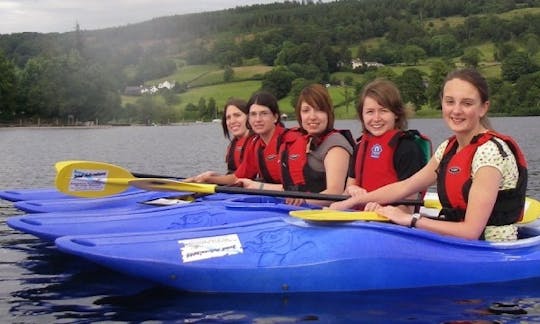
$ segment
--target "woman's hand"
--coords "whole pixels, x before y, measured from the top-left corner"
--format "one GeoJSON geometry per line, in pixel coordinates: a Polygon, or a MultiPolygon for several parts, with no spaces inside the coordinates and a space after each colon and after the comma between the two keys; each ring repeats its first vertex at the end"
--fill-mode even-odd
{"type": "Polygon", "coordinates": [[[368,192],[365,189],[356,185],[350,185],[345,189],[344,194],[352,197],[342,201],[332,203],[328,208],[336,210],[342,210],[351,209],[358,205],[365,203],[362,200],[363,196],[368,192]]]}
{"type": "Polygon", "coordinates": [[[207,182],[209,178],[213,176],[218,175],[218,173],[214,171],[207,171],[198,175],[188,178],[184,179],[185,182],[192,182],[199,183],[203,183],[207,182]]]}
{"type": "Polygon", "coordinates": [[[364,211],[372,211],[389,219],[394,223],[405,226],[409,226],[411,224],[412,216],[411,214],[405,212],[401,209],[397,207],[391,206],[381,206],[379,203],[371,202],[365,205],[364,211]]]}
{"type": "Polygon", "coordinates": [[[241,178],[237,180],[235,184],[247,189],[263,189],[260,187],[264,187],[264,183],[256,181],[246,178],[241,178]]]}
{"type": "Polygon", "coordinates": [[[301,198],[286,198],[284,203],[295,206],[300,206],[304,204],[306,204],[306,200],[301,198]]]}
{"type": "Polygon", "coordinates": [[[361,196],[368,192],[363,188],[356,185],[351,185],[347,187],[344,192],[345,195],[356,196],[361,196]]]}

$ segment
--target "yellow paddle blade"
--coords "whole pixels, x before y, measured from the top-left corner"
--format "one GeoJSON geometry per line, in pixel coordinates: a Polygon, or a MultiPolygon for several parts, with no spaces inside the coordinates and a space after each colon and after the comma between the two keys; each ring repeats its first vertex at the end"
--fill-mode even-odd
{"type": "Polygon", "coordinates": [[[130,180],[135,179],[130,172],[120,167],[108,163],[84,161],[64,161],[56,164],[60,168],[57,172],[55,183],[58,190],[69,195],[80,197],[91,198],[103,197],[120,193],[124,191],[128,188],[130,180]]]}
{"type": "Polygon", "coordinates": [[[526,197],[525,205],[524,210],[524,214],[523,219],[519,222],[522,223],[528,223],[537,220],[540,215],[540,201],[537,200],[529,197],[526,197]]]}
{"type": "Polygon", "coordinates": [[[74,163],[82,162],[86,162],[88,161],[78,160],[69,160],[65,161],[60,161],[55,163],[55,168],[56,172],[59,172],[64,167],[74,163]]]}
{"type": "Polygon", "coordinates": [[[216,193],[216,189],[217,185],[213,184],[192,183],[177,181],[178,180],[155,178],[148,178],[144,179],[134,179],[129,181],[129,185],[146,190],[157,191],[185,191],[190,192],[205,193],[209,194],[216,193]]]}
{"type": "Polygon", "coordinates": [[[368,221],[375,221],[388,222],[389,219],[374,212],[368,212],[362,211],[356,212],[344,211],[340,211],[328,209],[323,209],[321,210],[300,210],[290,211],[288,215],[306,220],[319,221],[355,221],[359,220],[368,221]]]}
{"type": "Polygon", "coordinates": [[[424,207],[434,209],[440,210],[442,207],[440,203],[438,198],[438,194],[435,192],[428,192],[425,194],[424,201],[424,207]]]}
{"type": "Polygon", "coordinates": [[[424,207],[428,208],[437,209],[439,210],[442,209],[442,206],[438,199],[425,199],[424,202],[424,207]]]}

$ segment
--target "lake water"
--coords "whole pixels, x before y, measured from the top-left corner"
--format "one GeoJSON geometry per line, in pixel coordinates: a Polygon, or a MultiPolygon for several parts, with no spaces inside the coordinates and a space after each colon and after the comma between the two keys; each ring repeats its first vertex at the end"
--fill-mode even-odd
{"type": "MultiPolygon", "coordinates": [[[[60,253],[52,245],[8,228],[3,221],[8,217],[19,213],[7,202],[0,200],[0,288],[0,323],[40,323],[143,322],[149,323],[172,322],[183,323],[230,322],[285,323],[309,321],[321,322],[452,323],[467,321],[478,323],[540,322],[540,279],[506,284],[341,294],[250,295],[193,294],[174,291],[121,275],[77,258],[60,253]],[[526,314],[497,314],[497,303],[504,303],[505,309],[516,309],[526,314]]],[[[224,170],[224,141],[219,123],[203,123],[179,126],[145,127],[122,127],[91,129],[43,128],[0,128],[0,189],[53,187],[54,183],[54,163],[63,160],[86,160],[107,162],[121,166],[133,172],[187,176],[209,169],[224,170]]],[[[497,130],[515,137],[526,154],[529,165],[529,196],[540,199],[540,149],[538,145],[540,117],[496,118],[491,120],[497,130]]],[[[410,120],[410,128],[419,129],[431,138],[435,147],[450,133],[441,119],[410,120]]],[[[350,128],[354,134],[359,134],[359,123],[355,121],[337,121],[337,128],[350,128]]]]}

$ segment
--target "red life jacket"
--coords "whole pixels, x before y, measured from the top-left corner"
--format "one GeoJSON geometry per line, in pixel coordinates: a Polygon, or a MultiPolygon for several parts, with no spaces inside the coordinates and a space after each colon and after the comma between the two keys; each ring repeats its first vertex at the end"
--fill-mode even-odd
{"type": "Polygon", "coordinates": [[[487,225],[508,225],[521,220],[526,196],[527,176],[527,164],[524,155],[516,142],[508,136],[491,131],[474,136],[470,144],[456,153],[458,146],[455,136],[451,137],[440,162],[437,180],[437,187],[439,198],[443,208],[440,213],[445,220],[459,222],[464,220],[468,201],[468,197],[472,182],[471,169],[474,156],[479,146],[491,140],[497,145],[500,153],[503,157],[507,156],[500,143],[496,141],[495,137],[504,141],[509,147],[516,158],[519,174],[517,185],[515,189],[500,190],[487,225]]]}
{"type": "Polygon", "coordinates": [[[255,151],[257,155],[257,163],[259,170],[258,178],[264,182],[277,184],[281,183],[281,173],[279,157],[279,152],[283,137],[288,130],[280,125],[276,125],[273,135],[268,144],[265,144],[263,140],[256,136],[255,151]]]}
{"type": "Polygon", "coordinates": [[[248,142],[245,151],[244,158],[234,173],[237,178],[247,178],[270,183],[281,183],[280,180],[279,156],[278,154],[282,136],[286,129],[280,125],[277,124],[273,134],[267,146],[262,139],[257,135],[252,136],[247,140],[248,142]]]}
{"type": "Polygon", "coordinates": [[[315,171],[308,163],[308,153],[317,149],[331,134],[340,133],[354,146],[354,141],[349,130],[332,130],[319,137],[315,137],[308,135],[305,131],[298,128],[289,130],[284,137],[280,155],[281,165],[281,173],[282,183],[285,190],[312,192],[321,192],[327,188],[326,177],[326,171],[315,171]]]}
{"type": "MultiPolygon", "coordinates": [[[[355,151],[355,184],[365,189],[369,192],[375,190],[388,184],[400,181],[398,170],[400,170],[399,161],[396,152],[402,140],[412,140],[419,148],[423,155],[421,166],[425,166],[431,157],[432,151],[431,140],[416,130],[409,130],[405,131],[397,130],[393,130],[387,132],[381,136],[376,137],[366,133],[361,137],[355,151]]],[[[418,198],[422,199],[427,192],[423,191],[418,193],[418,198]]],[[[419,211],[420,207],[416,206],[415,212],[419,211]]]]}
{"type": "Polygon", "coordinates": [[[252,135],[248,135],[240,138],[233,138],[228,147],[225,159],[227,165],[228,173],[234,172],[238,167],[243,159],[244,155],[245,149],[252,135]]]}
{"type": "Polygon", "coordinates": [[[355,166],[355,183],[369,192],[377,189],[385,185],[398,181],[397,173],[393,161],[394,153],[396,148],[395,141],[392,140],[402,132],[398,130],[391,130],[380,136],[375,137],[368,133],[363,134],[358,144],[355,166]]]}

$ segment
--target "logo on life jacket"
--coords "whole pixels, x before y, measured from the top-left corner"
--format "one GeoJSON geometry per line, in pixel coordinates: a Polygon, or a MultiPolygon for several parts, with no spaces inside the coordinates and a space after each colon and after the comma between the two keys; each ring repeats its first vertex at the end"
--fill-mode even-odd
{"type": "Polygon", "coordinates": [[[293,154],[289,155],[289,160],[296,160],[301,157],[300,156],[299,154],[298,154],[293,154]]]}
{"type": "Polygon", "coordinates": [[[277,158],[277,155],[276,154],[273,154],[269,155],[265,158],[269,161],[273,160],[277,158]]]}
{"type": "Polygon", "coordinates": [[[457,174],[462,170],[459,167],[455,166],[454,167],[450,167],[448,170],[449,173],[453,174],[457,174]]]}
{"type": "Polygon", "coordinates": [[[375,144],[372,148],[370,157],[373,158],[378,159],[380,156],[382,152],[382,146],[379,144],[375,144]]]}

